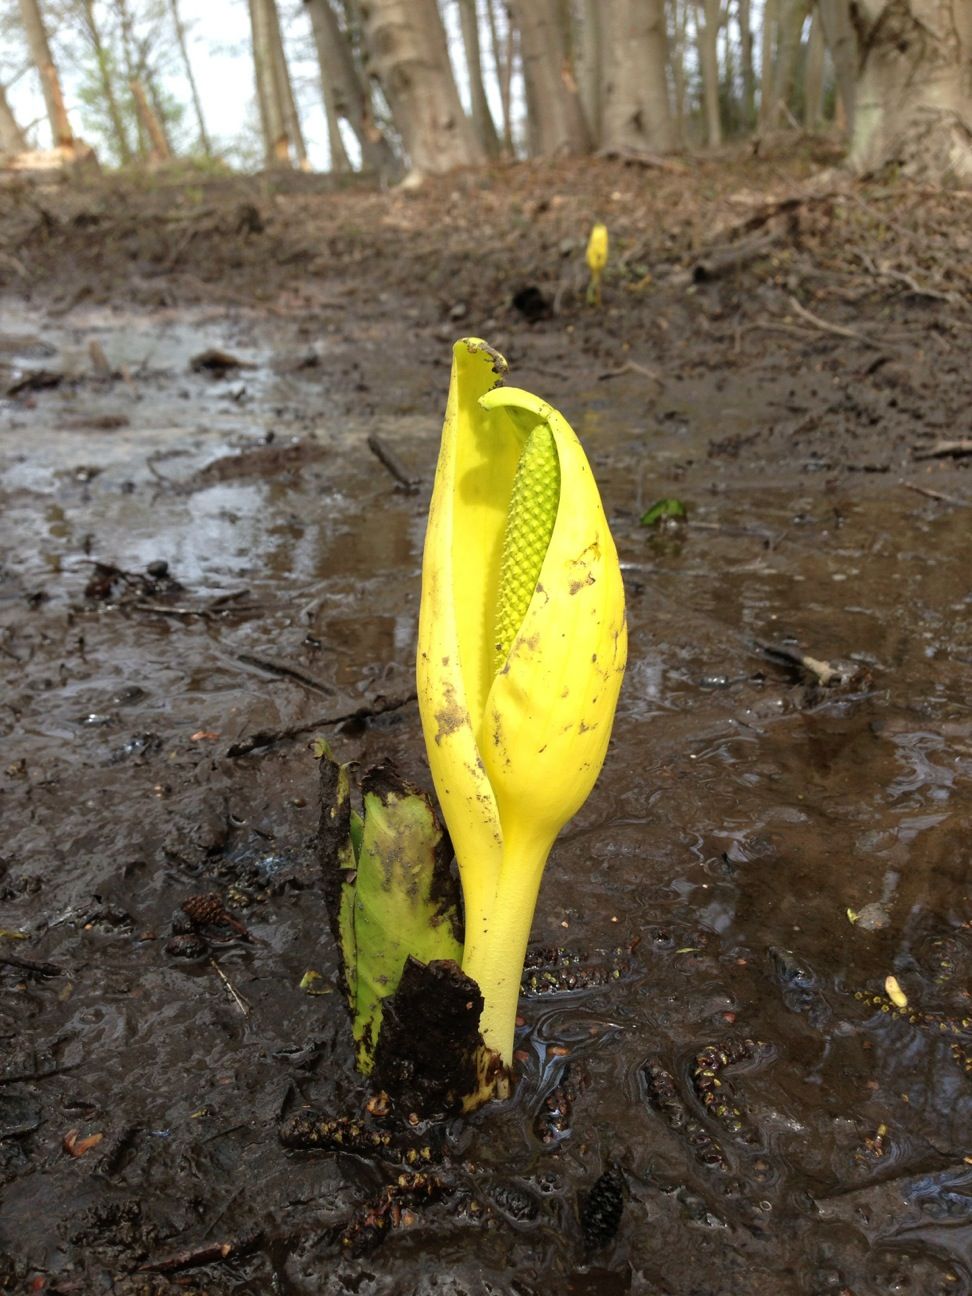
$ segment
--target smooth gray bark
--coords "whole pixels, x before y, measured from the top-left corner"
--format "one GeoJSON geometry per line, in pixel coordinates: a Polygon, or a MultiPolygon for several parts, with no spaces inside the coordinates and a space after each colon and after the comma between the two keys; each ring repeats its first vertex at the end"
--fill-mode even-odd
{"type": "Polygon", "coordinates": [[[859,62],[850,163],[858,172],[868,172],[893,162],[900,165],[906,173],[935,182],[972,187],[972,4],[967,0],[856,0],[850,12],[856,30],[859,62]]]}
{"type": "Polygon", "coordinates": [[[667,91],[667,44],[663,0],[601,0],[600,18],[603,36],[603,58],[601,84],[603,111],[601,142],[604,149],[620,151],[667,151],[675,147],[675,133],[667,91]]]}
{"type": "Polygon", "coordinates": [[[590,149],[591,140],[572,67],[561,7],[557,0],[509,0],[509,10],[519,32],[521,57],[527,97],[532,151],[543,156],[584,153],[590,149]]]}
{"type": "Polygon", "coordinates": [[[370,92],[356,64],[349,34],[342,30],[330,0],[303,0],[310,13],[325,95],[329,92],[333,100],[335,113],[338,119],[346,121],[358,141],[363,170],[390,175],[395,169],[396,163],[393,151],[375,122],[371,106],[370,92]]]}
{"type": "Polygon", "coordinates": [[[703,96],[707,142],[710,147],[719,147],[722,142],[722,130],[719,97],[718,36],[722,15],[722,0],[704,0],[704,22],[699,31],[699,58],[702,76],[703,96]]]}
{"type": "Polygon", "coordinates": [[[486,154],[463,111],[450,64],[445,33],[435,0],[359,0],[358,7],[362,19],[370,69],[379,81],[405,145],[413,175],[437,174],[462,166],[483,164],[486,154]]]}
{"type": "Polygon", "coordinates": [[[458,0],[461,30],[469,83],[472,125],[487,157],[497,157],[499,152],[499,141],[484,87],[479,29],[478,9],[476,0],[458,0]]]}
{"type": "Polygon", "coordinates": [[[267,13],[267,25],[272,53],[272,73],[274,92],[277,97],[288,143],[292,147],[301,167],[306,168],[308,162],[306,148],[286,58],[276,0],[264,0],[267,13]]]}
{"type": "Polygon", "coordinates": [[[848,0],[817,0],[816,11],[820,18],[825,41],[833,63],[837,90],[849,133],[853,134],[858,57],[857,37],[851,22],[848,0]]]}

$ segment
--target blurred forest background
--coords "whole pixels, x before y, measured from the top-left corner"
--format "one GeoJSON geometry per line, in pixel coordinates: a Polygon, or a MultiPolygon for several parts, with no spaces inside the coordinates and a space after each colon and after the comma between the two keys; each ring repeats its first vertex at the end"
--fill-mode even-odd
{"type": "Polygon", "coordinates": [[[178,158],[214,168],[362,171],[386,183],[491,161],[589,154],[650,159],[750,138],[756,151],[778,131],[831,132],[848,143],[850,165],[860,173],[899,164],[906,173],[949,184],[972,181],[972,3],[968,0],[465,0],[228,0],[203,6],[190,0],[3,0],[0,10],[0,153],[15,154],[50,143],[70,151],[83,138],[104,166],[155,165],[178,158]]]}

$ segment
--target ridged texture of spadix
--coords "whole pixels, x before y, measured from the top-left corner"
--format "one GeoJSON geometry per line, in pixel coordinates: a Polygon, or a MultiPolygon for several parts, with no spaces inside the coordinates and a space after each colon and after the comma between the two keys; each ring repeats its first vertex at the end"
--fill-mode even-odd
{"type": "Polygon", "coordinates": [[[558,412],[534,395],[498,385],[507,365],[477,338],[457,343],[424,554],[417,671],[419,704],[433,778],[459,863],[466,913],[463,967],[485,994],[482,1028],[485,1041],[510,1062],[519,978],[543,868],[555,836],[588,796],[605,757],[626,657],[624,597],[617,555],[587,459],[573,431],[558,412]],[[540,521],[549,514],[550,445],[556,453],[559,486],[552,528],[544,545],[540,521]],[[504,557],[504,545],[523,545],[523,553],[504,557]],[[520,596],[508,598],[506,579],[520,596]]]}
{"type": "Polygon", "coordinates": [[[539,424],[529,435],[521,455],[514,480],[504,535],[495,621],[495,666],[501,670],[533,596],[552,533],[559,503],[560,481],[559,461],[553,436],[546,424],[539,424]]]}

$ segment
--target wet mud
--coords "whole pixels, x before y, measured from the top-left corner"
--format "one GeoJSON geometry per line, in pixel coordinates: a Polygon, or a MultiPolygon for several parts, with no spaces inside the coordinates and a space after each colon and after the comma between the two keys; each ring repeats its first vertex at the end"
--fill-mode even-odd
{"type": "MultiPolygon", "coordinates": [[[[621,225],[620,251],[642,247],[642,278],[607,275],[602,316],[563,293],[560,241],[535,232],[515,273],[484,253],[481,276],[446,269],[423,294],[424,256],[391,274],[398,238],[376,241],[353,277],[319,263],[298,289],[259,282],[247,249],[257,232],[205,217],[244,268],[227,301],[225,264],[211,297],[153,271],[170,301],[144,300],[145,265],[125,288],[126,244],[100,279],[80,260],[56,282],[35,239],[15,252],[37,279],[10,283],[0,309],[0,663],[3,745],[0,797],[0,1288],[3,1293],[484,1293],[679,1296],[965,1296],[972,1291],[972,908],[969,897],[972,634],[969,456],[941,445],[969,441],[967,297],[927,298],[875,280],[852,311],[816,302],[812,313],[857,336],[772,314],[793,268],[770,258],[709,282],[685,279],[699,253],[621,225]],[[515,1096],[476,1117],[429,1125],[383,1109],[356,1074],[315,847],[319,805],[313,739],[326,736],[339,760],[394,760],[408,779],[428,786],[412,677],[422,539],[454,336],[482,333],[507,351],[513,380],[558,404],[586,444],[618,543],[629,598],[630,661],[607,765],[593,796],[557,844],[544,880],[521,1004],[515,1096]],[[532,320],[511,304],[530,266],[552,309],[532,320]],[[680,499],[688,517],[647,528],[641,516],[660,498],[680,499]]],[[[566,189],[553,214],[584,242],[591,201],[566,189]]],[[[819,244],[788,231],[782,247],[835,276],[819,244]]],[[[494,236],[509,251],[522,227],[488,207],[494,236]]],[[[597,182],[638,190],[644,179],[618,167],[597,182]]]]}

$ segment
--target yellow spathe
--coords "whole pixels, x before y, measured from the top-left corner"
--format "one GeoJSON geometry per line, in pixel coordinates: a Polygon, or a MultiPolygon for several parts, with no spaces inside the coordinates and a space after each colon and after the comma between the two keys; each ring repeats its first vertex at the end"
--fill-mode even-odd
{"type": "Polygon", "coordinates": [[[556,835],[587,798],[604,761],[626,658],[624,594],[616,552],[588,461],[571,427],[554,408],[529,393],[500,385],[507,363],[481,340],[457,342],[424,553],[417,670],[419,704],[432,775],[459,864],[467,915],[463,969],[478,983],[486,999],[481,1025],[485,1042],[510,1063],[519,982],[543,868],[556,835]],[[506,593],[500,575],[512,567],[503,549],[517,472],[526,447],[538,445],[537,428],[553,438],[559,469],[559,497],[536,584],[504,659],[496,644],[509,638],[506,593]]]}

